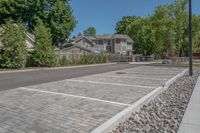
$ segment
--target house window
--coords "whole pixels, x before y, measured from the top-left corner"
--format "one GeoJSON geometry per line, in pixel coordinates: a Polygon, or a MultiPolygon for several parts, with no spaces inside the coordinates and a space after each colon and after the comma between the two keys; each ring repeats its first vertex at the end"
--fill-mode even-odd
{"type": "Polygon", "coordinates": [[[122,46],[122,50],[125,51],[126,51],[126,46],[122,46]]]}
{"type": "Polygon", "coordinates": [[[122,46],[126,46],[126,42],[124,41],[122,41],[122,46]]]}
{"type": "Polygon", "coordinates": [[[116,39],[116,43],[121,43],[121,39],[116,39]]]}
{"type": "Polygon", "coordinates": [[[97,40],[93,40],[93,43],[94,41],[97,45],[98,41],[97,40]]]}
{"type": "Polygon", "coordinates": [[[111,40],[108,40],[107,44],[110,45],[111,45],[111,40]]]}
{"type": "Polygon", "coordinates": [[[98,44],[103,44],[103,40],[98,40],[98,44]]]}
{"type": "Polygon", "coordinates": [[[104,40],[104,44],[107,44],[107,40],[104,40]]]}

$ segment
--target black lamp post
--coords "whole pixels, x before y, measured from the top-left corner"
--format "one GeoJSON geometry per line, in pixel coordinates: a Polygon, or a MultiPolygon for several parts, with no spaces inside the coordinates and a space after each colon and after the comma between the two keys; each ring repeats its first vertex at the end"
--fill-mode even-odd
{"type": "Polygon", "coordinates": [[[193,57],[192,50],[192,0],[189,0],[189,75],[192,76],[193,74],[193,58],[192,55],[193,57]]]}

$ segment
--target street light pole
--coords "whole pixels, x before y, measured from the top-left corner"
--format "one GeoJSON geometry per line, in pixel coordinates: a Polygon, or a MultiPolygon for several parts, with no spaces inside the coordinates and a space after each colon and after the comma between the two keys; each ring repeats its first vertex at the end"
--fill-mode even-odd
{"type": "Polygon", "coordinates": [[[189,75],[192,76],[193,74],[193,65],[192,67],[193,63],[193,59],[192,55],[193,57],[192,50],[192,0],[189,0],[189,75]]]}

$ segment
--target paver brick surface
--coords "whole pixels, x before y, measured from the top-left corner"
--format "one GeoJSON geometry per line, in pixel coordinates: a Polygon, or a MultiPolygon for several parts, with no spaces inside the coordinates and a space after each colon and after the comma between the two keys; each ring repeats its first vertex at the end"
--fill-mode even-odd
{"type": "Polygon", "coordinates": [[[100,76],[85,76],[87,77],[75,78],[78,80],[89,81],[100,82],[109,83],[124,84],[132,85],[135,86],[133,85],[138,86],[136,85],[141,86],[155,87],[155,88],[163,85],[166,81],[167,80],[161,80],[145,79],[147,80],[139,79],[134,79],[134,80],[130,78],[114,77],[108,77],[104,76],[106,77],[100,76]]]}
{"type": "Polygon", "coordinates": [[[128,86],[120,86],[116,85],[108,84],[107,85],[103,84],[89,83],[79,82],[64,80],[65,81],[54,82],[46,84],[37,85],[27,87],[30,88],[35,89],[62,93],[88,97],[101,99],[105,100],[118,102],[130,104],[134,102],[146,94],[153,90],[153,88],[138,87],[128,86]]]}
{"type": "Polygon", "coordinates": [[[5,130],[12,132],[16,132],[17,131],[21,133],[25,132],[34,131],[38,133],[59,133],[90,132],[94,128],[120,111],[126,107],[122,106],[113,105],[105,103],[80,99],[69,97],[46,94],[38,92],[27,91],[18,89],[13,90],[0,92],[0,129],[5,130]]]}
{"type": "MultiPolygon", "coordinates": [[[[123,73],[123,72],[125,73],[120,75],[123,76],[133,77],[144,78],[161,78],[159,79],[164,78],[171,78],[177,74],[178,73],[182,72],[185,68],[180,68],[182,67],[177,68],[173,67],[158,67],[146,66],[142,66],[140,67],[136,67],[131,69],[127,69],[116,71],[114,71],[106,73],[108,75],[117,75],[115,74],[119,72],[123,73]]],[[[119,74],[117,74],[119,75],[121,74],[119,74]]]]}
{"type": "Polygon", "coordinates": [[[175,75],[184,70],[184,68],[143,66],[142,67],[138,67],[105,73],[82,77],[53,82],[20,88],[0,92],[0,133],[87,133],[93,130],[124,109],[128,107],[124,105],[133,103],[157,87],[162,85],[175,75]],[[98,99],[94,101],[92,98],[98,99]],[[121,105],[115,103],[123,103],[121,105]]]}

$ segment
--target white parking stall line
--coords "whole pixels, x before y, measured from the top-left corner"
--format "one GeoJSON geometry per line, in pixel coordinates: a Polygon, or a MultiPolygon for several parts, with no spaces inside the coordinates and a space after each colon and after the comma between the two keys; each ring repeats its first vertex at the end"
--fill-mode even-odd
{"type": "Polygon", "coordinates": [[[111,101],[105,100],[94,98],[82,96],[75,95],[63,93],[55,92],[41,90],[28,88],[26,87],[19,87],[21,88],[17,88],[21,90],[31,91],[43,93],[55,95],[63,96],[76,98],[90,100],[94,101],[107,103],[116,105],[121,106],[130,106],[130,104],[123,103],[111,101]]]}
{"type": "Polygon", "coordinates": [[[66,81],[78,82],[89,83],[102,84],[110,85],[123,86],[135,87],[144,88],[148,88],[153,89],[158,87],[155,86],[148,86],[134,85],[126,84],[112,83],[104,82],[90,81],[86,80],[88,81],[84,80],[80,80],[72,79],[67,79],[66,81]]]}
{"type": "Polygon", "coordinates": [[[97,77],[103,77],[101,76],[110,77],[115,77],[126,78],[135,79],[139,79],[152,80],[159,80],[164,81],[169,79],[165,78],[152,78],[148,77],[150,78],[138,77],[125,76],[119,75],[105,74],[101,74],[103,75],[90,75],[94,77],[96,76],[97,77]]]}

